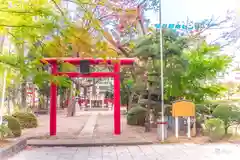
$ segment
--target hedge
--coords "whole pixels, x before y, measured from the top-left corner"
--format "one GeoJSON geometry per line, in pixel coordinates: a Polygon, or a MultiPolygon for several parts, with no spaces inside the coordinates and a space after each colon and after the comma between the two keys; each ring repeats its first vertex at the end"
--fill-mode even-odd
{"type": "Polygon", "coordinates": [[[14,137],[20,137],[22,133],[21,126],[20,127],[20,122],[17,120],[19,119],[17,119],[12,116],[5,115],[4,117],[3,115],[3,120],[6,120],[8,123],[8,128],[11,130],[13,138],[14,137]]]}
{"type": "Polygon", "coordinates": [[[22,129],[23,128],[36,128],[38,125],[37,117],[32,113],[26,112],[17,112],[12,115],[12,116],[18,119],[20,123],[22,129]]]}

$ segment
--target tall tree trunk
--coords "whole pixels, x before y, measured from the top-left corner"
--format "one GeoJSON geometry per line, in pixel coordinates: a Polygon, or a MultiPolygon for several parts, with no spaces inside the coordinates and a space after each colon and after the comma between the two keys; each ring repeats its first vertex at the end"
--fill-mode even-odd
{"type": "Polygon", "coordinates": [[[64,107],[65,91],[65,89],[60,90],[62,91],[60,94],[60,108],[63,109],[64,107]]]}
{"type": "Polygon", "coordinates": [[[228,133],[228,128],[230,127],[226,126],[228,127],[224,127],[224,130],[226,136],[228,133]]]}
{"type": "MultiPolygon", "coordinates": [[[[80,97],[80,93],[81,85],[79,84],[79,80],[78,83],[76,85],[76,92],[75,96],[80,97]]],[[[76,106],[78,103],[79,98],[76,102],[75,100],[74,114],[75,114],[76,110],[76,106]]]]}
{"type": "Polygon", "coordinates": [[[7,114],[10,115],[11,115],[10,105],[11,95],[10,96],[11,93],[9,87],[7,91],[8,96],[7,101],[7,114]]]}
{"type": "MultiPolygon", "coordinates": [[[[22,108],[26,108],[27,106],[27,81],[26,77],[23,77],[23,81],[21,85],[21,106],[22,108]]],[[[27,52],[25,55],[25,50],[24,41],[21,45],[20,43],[17,49],[18,55],[19,53],[20,63],[20,72],[22,72],[25,65],[25,59],[23,59],[27,56],[27,52]]]]}
{"type": "Polygon", "coordinates": [[[46,96],[46,109],[49,109],[50,107],[50,103],[49,102],[50,98],[48,94],[46,96]]]}
{"type": "Polygon", "coordinates": [[[73,100],[73,86],[71,86],[70,91],[68,104],[67,115],[69,117],[71,117],[75,115],[75,97],[73,100]]]}
{"type": "Polygon", "coordinates": [[[129,95],[128,93],[129,97],[128,100],[128,104],[127,108],[128,110],[131,109],[132,105],[133,98],[135,94],[136,93],[132,91],[130,94],[130,91],[128,91],[129,95]]]}
{"type": "Polygon", "coordinates": [[[45,93],[43,96],[43,110],[48,109],[47,102],[48,104],[47,99],[47,95],[45,93]]]}
{"type": "Polygon", "coordinates": [[[130,91],[128,89],[127,94],[127,98],[128,96],[127,101],[127,105],[126,103],[127,107],[126,105],[126,110],[129,111],[131,103],[129,96],[130,98],[130,91]]]}
{"type": "MultiPolygon", "coordinates": [[[[131,91],[130,88],[125,86],[123,80],[124,82],[124,75],[121,75],[120,81],[121,79],[121,83],[122,89],[120,90],[124,92],[122,93],[127,93],[127,95],[126,102],[123,103],[126,103],[127,106],[126,107],[127,111],[130,109],[132,101],[131,95],[131,91]]],[[[122,98],[121,101],[122,102],[122,98]]],[[[126,100],[123,100],[124,101],[126,100]]]]}
{"type": "Polygon", "coordinates": [[[42,109],[42,96],[43,95],[39,94],[39,99],[38,106],[38,110],[42,109]]]}
{"type": "Polygon", "coordinates": [[[68,104],[67,104],[69,96],[68,97],[69,91],[68,87],[67,89],[64,90],[64,102],[63,106],[64,104],[63,108],[66,108],[68,104]]]}
{"type": "MultiPolygon", "coordinates": [[[[93,84],[92,88],[89,89],[92,89],[92,96],[95,97],[97,96],[97,88],[95,82],[96,79],[93,78],[93,81],[92,81],[94,85],[93,84]]],[[[98,102],[94,100],[92,104],[92,107],[98,107],[96,106],[97,104],[96,103],[98,102]]]]}
{"type": "MultiPolygon", "coordinates": [[[[84,94],[83,92],[84,100],[85,102],[87,99],[87,87],[83,87],[83,90],[84,94]]],[[[85,103],[85,105],[88,105],[86,103],[85,103]]],[[[86,107],[88,106],[86,106],[84,106],[86,107]]]]}
{"type": "Polygon", "coordinates": [[[64,101],[64,95],[62,94],[60,94],[60,108],[63,109],[64,103],[63,105],[64,101]]]}
{"type": "Polygon", "coordinates": [[[18,95],[15,87],[12,91],[12,95],[10,95],[11,101],[13,105],[14,108],[16,105],[17,105],[16,100],[18,97],[18,95]]]}
{"type": "Polygon", "coordinates": [[[73,109],[71,109],[72,103],[72,85],[70,89],[69,87],[68,94],[68,104],[67,111],[67,115],[69,118],[72,114],[71,110],[73,109]]]}

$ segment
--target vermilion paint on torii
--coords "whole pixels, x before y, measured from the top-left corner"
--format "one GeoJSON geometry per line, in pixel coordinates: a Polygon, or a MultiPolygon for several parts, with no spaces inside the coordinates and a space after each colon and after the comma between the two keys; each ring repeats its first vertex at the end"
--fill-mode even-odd
{"type": "MultiPolygon", "coordinates": [[[[103,77],[110,77],[114,78],[114,134],[118,136],[121,132],[120,107],[120,66],[123,65],[133,65],[134,61],[134,59],[130,58],[120,58],[116,60],[112,59],[103,59],[83,58],[85,59],[79,58],[45,58],[40,61],[43,63],[47,63],[51,64],[51,71],[52,75],[66,75],[69,77],[90,77],[94,78],[103,77]],[[61,62],[70,63],[74,65],[79,65],[81,60],[89,60],[90,64],[93,65],[100,65],[106,63],[114,66],[114,71],[112,72],[94,72],[87,74],[83,74],[76,72],[58,72],[58,64],[59,60],[61,62]]],[[[57,123],[57,85],[52,82],[50,88],[50,135],[52,136],[56,135],[57,127],[56,129],[57,123]]]]}

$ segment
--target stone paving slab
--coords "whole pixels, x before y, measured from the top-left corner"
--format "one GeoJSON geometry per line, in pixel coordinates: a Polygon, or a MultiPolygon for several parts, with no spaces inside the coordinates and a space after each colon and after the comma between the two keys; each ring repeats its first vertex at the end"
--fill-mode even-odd
{"type": "Polygon", "coordinates": [[[228,159],[233,160],[238,160],[240,155],[240,147],[235,144],[206,144],[202,145],[194,144],[162,144],[160,145],[147,145],[125,146],[113,146],[105,147],[107,146],[97,147],[68,147],[70,148],[62,147],[52,147],[34,148],[30,150],[25,150],[8,160],[70,160],[122,160],[120,159],[127,160],[194,160],[224,160],[228,159]]]}
{"type": "MultiPolygon", "coordinates": [[[[91,114],[87,113],[86,114],[80,113],[77,115],[73,117],[68,117],[67,118],[66,113],[59,113],[57,116],[57,134],[59,137],[68,138],[66,137],[72,138],[77,136],[80,132],[84,126],[88,119],[91,114]]],[[[49,135],[49,115],[40,115],[39,117],[38,115],[38,120],[39,126],[36,128],[28,129],[24,129],[22,135],[22,137],[27,137],[25,138],[34,137],[38,137],[45,136],[49,135]]]]}
{"type": "Polygon", "coordinates": [[[50,137],[45,135],[48,131],[48,125],[47,116],[43,117],[39,117],[40,123],[40,127],[29,133],[34,137],[35,134],[36,138],[27,141],[29,145],[42,146],[46,145],[47,146],[84,146],[88,145],[91,146],[114,145],[128,145],[132,144],[134,145],[151,144],[154,142],[158,142],[156,138],[157,138],[156,133],[152,134],[153,133],[144,133],[138,129],[144,130],[144,128],[142,127],[129,126],[126,124],[126,120],[125,116],[121,116],[121,135],[114,135],[113,112],[107,111],[109,112],[77,112],[76,117],[67,117],[63,114],[59,114],[58,117],[57,135],[50,137]]]}
{"type": "Polygon", "coordinates": [[[86,123],[85,123],[83,128],[80,132],[80,135],[78,136],[92,136],[95,128],[96,123],[98,116],[98,114],[97,113],[93,113],[88,119],[86,123]]]}

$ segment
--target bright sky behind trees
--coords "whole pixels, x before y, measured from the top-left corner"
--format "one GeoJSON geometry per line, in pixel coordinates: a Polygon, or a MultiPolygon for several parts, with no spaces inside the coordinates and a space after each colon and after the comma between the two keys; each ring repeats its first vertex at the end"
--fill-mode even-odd
{"type": "MultiPolygon", "coordinates": [[[[191,20],[195,21],[199,21],[206,18],[211,18],[212,14],[216,17],[225,15],[227,10],[230,10],[237,9],[237,3],[240,4],[239,0],[187,0],[162,0],[162,18],[163,23],[175,23],[178,21],[186,21],[187,17],[191,20]]],[[[157,14],[156,14],[151,11],[147,13],[147,15],[151,20],[152,23],[158,23],[158,19],[157,14]]]]}

